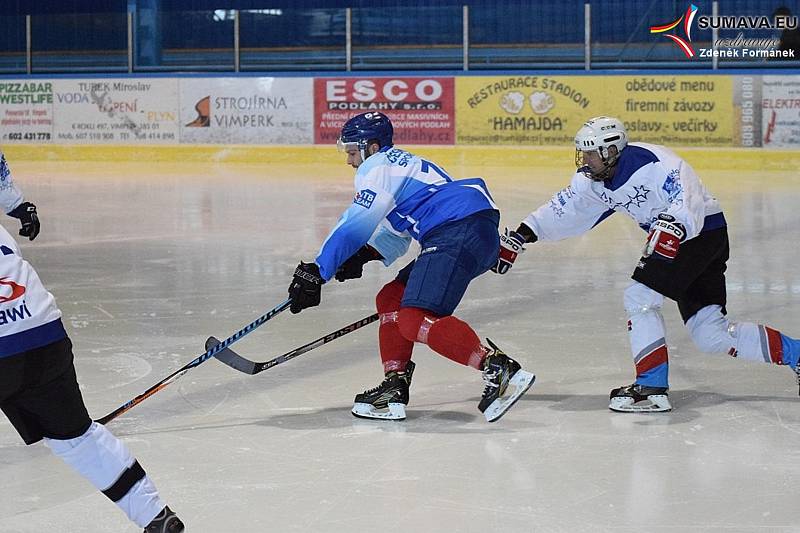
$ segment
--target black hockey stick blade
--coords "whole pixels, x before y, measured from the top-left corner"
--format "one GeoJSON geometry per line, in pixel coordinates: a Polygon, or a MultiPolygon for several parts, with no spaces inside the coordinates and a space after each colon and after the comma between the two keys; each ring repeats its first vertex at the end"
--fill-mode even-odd
{"type": "MultiPolygon", "coordinates": [[[[229,348],[226,348],[215,355],[215,358],[227,365],[241,372],[249,374],[256,374],[256,363],[246,359],[229,348]]],[[[213,336],[208,338],[205,344],[206,350],[208,350],[218,345],[221,342],[213,336]]]]}
{"type": "MultiPolygon", "coordinates": [[[[221,350],[214,355],[219,361],[235,369],[247,374],[254,375],[312,350],[378,320],[380,316],[376,313],[348,325],[300,347],[267,361],[261,362],[255,362],[247,359],[230,349],[221,350]]],[[[206,342],[207,351],[220,342],[212,336],[206,342]]]]}

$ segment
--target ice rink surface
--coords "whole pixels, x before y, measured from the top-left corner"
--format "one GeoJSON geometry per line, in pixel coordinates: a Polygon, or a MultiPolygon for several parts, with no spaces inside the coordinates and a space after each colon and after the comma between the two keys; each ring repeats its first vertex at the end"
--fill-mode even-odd
{"type": "MultiPolygon", "coordinates": [[[[487,273],[473,283],[456,313],[538,376],[534,387],[501,421],[488,425],[476,408],[483,386],[479,372],[457,365],[419,345],[406,422],[362,421],[349,414],[354,394],[382,380],[375,324],[253,377],[210,360],[108,425],[127,443],[191,533],[334,532],[752,532],[800,531],[800,399],[792,370],[702,354],[691,343],[673,303],[665,305],[671,364],[671,414],[614,414],[607,409],[609,390],[634,379],[621,297],[646,236],[632,221],[618,214],[585,236],[560,243],[532,245],[506,277],[487,273]]],[[[75,347],[76,367],[90,414],[97,419],[201,354],[206,336],[227,337],[282,301],[297,261],[310,260],[352,195],[352,171],[332,149],[330,166],[296,164],[32,163],[9,161],[17,181],[40,210],[42,233],[34,243],[22,242],[23,252],[57,299],[75,347]]],[[[720,200],[730,226],[732,257],[727,266],[730,317],[766,323],[792,336],[800,336],[800,210],[800,176],[795,172],[701,172],[701,179],[720,200]]],[[[138,531],[120,511],[39,444],[26,448],[5,418],[0,418],[0,532],[5,533],[97,533],[138,531]]],[[[389,268],[371,262],[361,280],[325,285],[322,305],[295,316],[285,312],[233,346],[245,357],[264,361],[374,312],[373,296],[411,256],[389,268]]],[[[550,169],[514,167],[513,160],[443,163],[454,177],[484,175],[510,227],[569,182],[571,154],[565,150],[565,164],[550,169]]],[[[5,217],[2,223],[16,234],[16,221],[5,217]]]]}

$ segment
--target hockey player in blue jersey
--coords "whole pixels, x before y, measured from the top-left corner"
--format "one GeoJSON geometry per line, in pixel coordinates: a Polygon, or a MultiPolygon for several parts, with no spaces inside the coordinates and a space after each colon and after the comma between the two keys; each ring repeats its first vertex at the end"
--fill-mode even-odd
{"type": "Polygon", "coordinates": [[[420,242],[421,250],[417,258],[400,270],[395,280],[384,286],[375,298],[380,317],[379,343],[385,378],[379,386],[356,395],[352,413],[357,417],[404,420],[414,364],[411,360],[413,344],[419,342],[455,362],[481,370],[486,384],[479,408],[489,422],[499,419],[533,383],[534,377],[487,339],[488,346],[484,346],[470,326],[452,315],[472,279],[487,271],[495,264],[499,248],[497,232],[499,213],[482,178],[455,181],[436,164],[393,146],[393,127],[388,117],[379,111],[356,115],[344,124],[337,144],[347,155],[347,164],[356,169],[354,200],[324,241],[314,263],[299,263],[289,288],[292,313],[320,304],[321,286],[333,277],[340,281],[361,277],[364,263],[379,259],[387,266],[406,253],[412,238],[420,242]]]}
{"type": "Polygon", "coordinates": [[[665,297],[675,300],[691,337],[701,352],[724,353],[742,359],[791,366],[800,375],[800,342],[766,326],[748,322],[733,322],[727,317],[725,273],[729,252],[727,225],[719,204],[708,192],[688,163],[664,146],[629,142],[623,124],[616,118],[598,117],[587,121],[575,136],[577,170],[568,186],[523,220],[516,231],[506,231],[501,238],[501,253],[494,270],[502,275],[509,270],[526,243],[558,240],[585,233],[615,212],[625,213],[636,221],[648,234],[642,255],[632,275],[633,283],[624,291],[624,304],[628,317],[629,338],[636,371],[635,383],[611,390],[609,409],[624,412],[668,411],[672,408],[668,398],[668,354],[661,308],[665,297]]]}

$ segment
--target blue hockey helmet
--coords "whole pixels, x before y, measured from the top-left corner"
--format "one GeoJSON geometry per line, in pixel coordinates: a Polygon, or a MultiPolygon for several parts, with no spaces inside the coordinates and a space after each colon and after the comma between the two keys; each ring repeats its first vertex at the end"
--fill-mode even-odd
{"type": "Polygon", "coordinates": [[[374,111],[357,115],[348,120],[342,128],[337,144],[340,151],[347,151],[347,149],[357,148],[361,151],[362,159],[367,159],[366,149],[370,143],[376,142],[382,147],[393,145],[393,127],[389,118],[382,113],[374,111]]]}

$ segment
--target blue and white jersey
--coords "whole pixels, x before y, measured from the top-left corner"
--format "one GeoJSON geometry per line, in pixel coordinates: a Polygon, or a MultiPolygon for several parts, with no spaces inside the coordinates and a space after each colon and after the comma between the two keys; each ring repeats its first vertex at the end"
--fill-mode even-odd
{"type": "Polygon", "coordinates": [[[0,208],[6,213],[11,211],[23,202],[23,197],[20,191],[16,186],[13,181],[11,173],[6,161],[4,154],[0,151],[0,208]]]}
{"type": "Polygon", "coordinates": [[[17,354],[55,342],[67,336],[61,321],[61,313],[56,304],[53,295],[46,290],[32,266],[22,258],[17,244],[10,234],[0,226],[0,358],[17,354]]]}
{"type": "Polygon", "coordinates": [[[601,182],[591,180],[578,169],[569,186],[555,194],[551,199],[523,220],[534,232],[540,240],[558,240],[584,233],[615,212],[622,212],[633,218],[645,232],[662,212],[671,215],[686,228],[688,241],[703,232],[724,227],[726,223],[718,201],[710,195],[690,165],[666,147],[643,143],[630,143],[621,152],[617,168],[612,179],[601,182]]]}
{"type": "Polygon", "coordinates": [[[357,170],[354,181],[356,194],[353,203],[343,214],[324,242],[315,260],[325,281],[333,277],[338,267],[368,241],[384,258],[384,262],[387,266],[406,252],[411,239],[420,240],[430,230],[444,223],[459,220],[479,211],[497,209],[482,178],[454,180],[437,165],[396,147],[384,147],[361,164],[357,170]]]}

